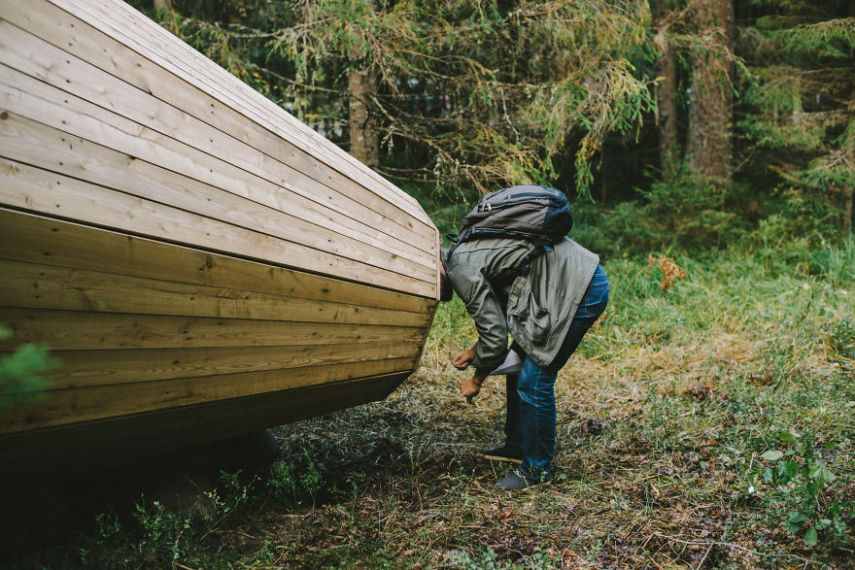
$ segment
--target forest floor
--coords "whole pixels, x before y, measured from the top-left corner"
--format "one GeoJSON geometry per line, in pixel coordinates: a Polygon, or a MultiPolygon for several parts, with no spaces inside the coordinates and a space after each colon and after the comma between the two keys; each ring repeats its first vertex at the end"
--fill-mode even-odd
{"type": "Polygon", "coordinates": [[[511,466],[478,459],[477,450],[502,440],[504,382],[491,378],[473,405],[466,405],[455,384],[467,375],[451,368],[448,358],[474,340],[474,330],[459,300],[440,308],[419,371],[384,401],[276,428],[283,458],[267,470],[224,475],[219,491],[207,494],[208,508],[178,513],[141,499],[132,510],[105,513],[45,559],[98,567],[265,568],[855,568],[855,247],[792,254],[728,254],[726,264],[675,257],[687,276],[663,291],[659,260],[612,259],[605,266],[612,285],[610,307],[559,376],[556,388],[559,423],[553,483],[514,494],[493,489],[493,482],[507,474],[511,466]]]}

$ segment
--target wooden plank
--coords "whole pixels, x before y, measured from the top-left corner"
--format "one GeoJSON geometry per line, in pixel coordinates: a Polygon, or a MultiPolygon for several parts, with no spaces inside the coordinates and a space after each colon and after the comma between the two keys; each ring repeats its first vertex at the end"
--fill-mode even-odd
{"type": "Polygon", "coordinates": [[[299,147],[310,148],[313,155],[381,196],[387,201],[400,207],[405,211],[412,208],[422,222],[432,228],[431,222],[414,199],[401,191],[254,90],[164,30],[146,17],[124,4],[107,7],[101,2],[91,2],[52,0],[54,4],[75,15],[189,82],[208,92],[246,116],[299,147]]]}
{"type": "Polygon", "coordinates": [[[0,197],[5,205],[98,225],[236,255],[330,275],[353,279],[391,289],[432,297],[436,284],[371,267],[347,259],[261,234],[111,190],[106,188],[4,159],[0,159],[0,177],[3,182],[0,197]]]}
{"type": "Polygon", "coordinates": [[[434,310],[436,303],[417,297],[236,258],[150,240],[25,213],[0,208],[0,258],[177,282],[208,285],[301,298],[427,314],[434,310]],[[19,247],[23,242],[29,247],[19,247]]]}
{"type": "MultiPolygon", "coordinates": [[[[368,201],[367,195],[360,199],[367,190],[355,187],[353,181],[328,167],[303,150],[244,117],[208,94],[148,60],[126,46],[65,12],[43,2],[36,2],[25,9],[16,3],[4,1],[4,18],[74,54],[158,97],[177,106],[223,131],[257,148],[334,189],[345,189],[360,201],[368,201]]],[[[387,217],[396,218],[395,212],[380,208],[387,217]]],[[[404,211],[409,213],[413,208],[412,198],[410,202],[404,211]]],[[[277,108],[277,114],[288,114],[277,108]]],[[[230,81],[238,80],[226,74],[230,81]]]]}
{"type": "MultiPolygon", "coordinates": [[[[4,123],[11,122],[10,133],[3,142],[11,146],[2,153],[20,156],[28,150],[25,138],[17,143],[25,148],[16,152],[16,140],[23,123],[13,116],[39,117],[39,122],[84,139],[104,142],[127,156],[114,156],[111,162],[107,148],[97,155],[109,163],[106,167],[96,160],[87,164],[87,173],[107,168],[106,176],[139,160],[158,163],[169,170],[184,173],[212,184],[248,189],[254,184],[265,182],[260,179],[246,180],[247,173],[219,162],[204,154],[102,109],[81,101],[82,107],[76,109],[74,97],[0,64],[0,103],[6,110],[4,123]],[[176,144],[182,148],[170,148],[176,144]]],[[[365,272],[377,268],[411,276],[421,281],[433,281],[433,263],[417,264],[398,257],[396,253],[364,245],[340,235],[331,234],[323,226],[307,224],[290,216],[278,224],[279,233],[288,232],[287,237],[295,246],[310,247],[319,254],[309,253],[310,257],[337,255],[337,263],[328,264],[325,273],[348,278],[347,271],[362,264],[358,259],[367,255],[365,272]],[[296,226],[289,232],[286,228],[290,225],[296,226]]],[[[210,196],[212,189],[202,189],[206,194],[197,197],[198,187],[184,188],[184,183],[174,190],[167,181],[146,191],[147,186],[141,179],[129,178],[127,184],[133,184],[132,190],[167,203],[178,199],[178,206],[192,213],[198,208],[207,212],[215,208],[218,201],[210,196]]],[[[79,156],[89,148],[76,149],[74,143],[83,144],[66,135],[56,133],[57,143],[72,147],[67,152],[79,156]]],[[[232,214],[243,223],[252,225],[252,220],[239,211],[232,214]]],[[[42,151],[24,158],[28,161],[45,161],[42,151]]],[[[270,225],[277,218],[271,210],[262,220],[270,225]]]]}
{"type": "Polygon", "coordinates": [[[424,326],[429,315],[295,298],[211,286],[193,285],[5,260],[0,260],[0,290],[4,291],[2,305],[12,307],[181,316],[362,324],[374,324],[415,327],[424,326]]]}
{"type": "Polygon", "coordinates": [[[0,435],[0,482],[11,488],[22,483],[32,484],[33,478],[53,478],[111,467],[130,462],[137,462],[151,455],[171,453],[193,445],[234,437],[242,434],[384,398],[407,377],[407,372],[383,376],[357,379],[195,405],[167,409],[121,417],[0,435]]]}
{"type": "Polygon", "coordinates": [[[23,309],[0,307],[0,324],[13,330],[13,338],[0,341],[0,351],[10,351],[24,343],[44,343],[53,351],[89,350],[226,347],[299,346],[326,344],[334,345],[348,343],[393,343],[420,345],[424,338],[424,329],[420,327],[401,327],[378,325],[358,325],[335,323],[305,323],[301,322],[236,319],[198,318],[33,309],[23,309]]]}
{"type": "Polygon", "coordinates": [[[396,359],[312,367],[299,370],[277,370],[127,384],[118,386],[102,386],[53,391],[45,402],[6,411],[0,418],[0,434],[16,432],[141,413],[152,411],[217,401],[322,384],[326,382],[412,371],[414,367],[413,358],[396,359]]]}
{"type": "MultiPolygon", "coordinates": [[[[342,364],[355,364],[372,361],[406,358],[412,363],[419,351],[419,344],[387,343],[364,343],[291,346],[151,349],[145,350],[104,350],[52,351],[52,356],[61,360],[62,365],[48,374],[52,382],[46,393],[71,389],[81,389],[94,386],[115,386],[133,383],[275,370],[294,375],[307,374],[312,367],[342,364]]],[[[0,357],[8,355],[0,352],[0,357]]],[[[0,395],[4,391],[0,385],[0,395]]]]}
{"type": "MultiPolygon", "coordinates": [[[[426,261],[425,254],[412,248],[399,255],[383,249],[387,243],[361,235],[355,238],[350,235],[332,232],[337,228],[347,232],[333,221],[316,217],[310,224],[305,221],[305,210],[294,216],[194,180],[139,159],[131,160],[127,155],[84,140],[38,122],[7,112],[5,120],[0,120],[0,151],[7,158],[121,191],[127,194],[185,210],[245,229],[347,257],[353,260],[401,273],[433,272],[433,261],[426,261]]],[[[395,244],[389,244],[398,252],[407,249],[395,244]]]]}
{"type": "MultiPolygon", "coordinates": [[[[215,75],[210,83],[199,85],[200,93],[225,91],[227,99],[233,97],[231,105],[237,109],[246,109],[246,105],[252,106],[259,102],[262,106],[259,117],[263,122],[274,118],[274,127],[285,128],[285,134],[300,134],[297,138],[280,139],[280,143],[297,143],[292,147],[300,153],[302,148],[313,145],[311,157],[314,168],[327,165],[317,162],[316,156],[332,153],[332,164],[355,167],[345,179],[368,177],[371,181],[367,187],[376,193],[379,185],[381,191],[389,192],[386,198],[394,201],[402,201],[404,211],[418,205],[415,200],[341,150],[233,76],[131,8],[130,13],[139,18],[138,22],[118,22],[115,27],[103,22],[98,27],[100,5],[95,5],[96,12],[85,13],[87,7],[74,3],[64,7],[71,10],[83,10],[82,20],[91,24],[102,33],[109,34],[109,29],[117,33],[111,37],[117,38],[119,45],[135,46],[141,55],[147,49],[136,40],[142,39],[134,28],[140,26],[156,33],[162,33],[165,44],[155,45],[148,57],[154,57],[171,75],[182,69],[192,77],[199,73],[199,69],[206,69],[215,75]],[[175,57],[178,51],[190,56],[189,63],[175,57]],[[173,59],[179,67],[171,65],[173,59]],[[240,93],[232,93],[235,87],[240,93]]],[[[319,179],[339,174],[335,169],[322,174],[319,179]]],[[[127,6],[121,5],[107,15],[108,19],[127,6]]],[[[117,69],[118,64],[114,62],[104,69],[117,69]]],[[[431,226],[429,218],[423,216],[427,226],[431,226]]],[[[150,78],[147,83],[150,87],[155,82],[150,78]]],[[[72,42],[59,43],[71,47],[72,42]]],[[[99,44],[104,42],[99,37],[99,44]]],[[[209,112],[206,108],[204,115],[209,112]]]]}
{"type": "MultiPolygon", "coordinates": [[[[306,197],[330,194],[330,189],[296,170],[194,117],[68,53],[6,22],[0,22],[0,46],[3,50],[3,63],[13,69],[71,93],[80,98],[165,135],[202,152],[195,154],[200,162],[216,158],[247,172],[234,174],[235,178],[247,173],[254,181],[248,186],[255,200],[272,207],[286,206],[289,211],[299,214],[307,207],[307,215],[315,214],[310,205],[319,206],[306,197]],[[280,196],[284,189],[287,196],[280,196]]],[[[407,247],[416,251],[410,254],[430,258],[430,252],[415,249],[404,242],[420,243],[428,250],[432,249],[425,240],[428,236],[402,229],[385,234],[349,217],[346,211],[339,207],[334,217],[350,223],[343,228],[360,236],[367,230],[373,239],[388,242],[392,236],[399,255],[407,256],[407,247]]],[[[408,220],[410,216],[398,211],[398,218],[375,220],[383,228],[395,228],[397,222],[408,220]]],[[[9,83],[21,88],[22,78],[11,78],[9,83]]],[[[331,202],[357,203],[340,197],[331,202]]],[[[244,189],[231,187],[230,191],[239,192],[244,189]]]]}

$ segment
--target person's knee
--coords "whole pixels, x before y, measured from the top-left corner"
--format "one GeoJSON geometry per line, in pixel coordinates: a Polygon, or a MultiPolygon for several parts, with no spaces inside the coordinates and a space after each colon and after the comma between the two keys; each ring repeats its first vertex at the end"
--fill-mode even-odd
{"type": "Polygon", "coordinates": [[[552,409],[555,405],[555,400],[554,391],[552,386],[542,386],[520,383],[517,388],[517,392],[521,403],[539,409],[552,409]]]}

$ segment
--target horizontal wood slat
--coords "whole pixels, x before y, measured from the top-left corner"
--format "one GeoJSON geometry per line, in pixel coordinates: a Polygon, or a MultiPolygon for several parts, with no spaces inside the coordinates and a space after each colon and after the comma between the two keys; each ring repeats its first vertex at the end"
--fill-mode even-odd
{"type": "MultiPolygon", "coordinates": [[[[253,147],[219,130],[179,109],[61,49],[17,27],[0,21],[0,47],[4,52],[3,62],[9,67],[122,117],[191,147],[195,162],[214,165],[215,169],[223,169],[225,162],[235,168],[227,170],[235,180],[251,180],[250,189],[260,202],[274,207],[283,200],[279,195],[284,193],[288,198],[288,209],[300,213],[307,202],[317,207],[311,197],[333,195],[325,203],[328,218],[349,225],[348,231],[359,237],[377,236],[383,232],[366,225],[365,218],[387,230],[386,241],[394,244],[399,255],[409,254],[409,250],[429,262],[433,253],[432,232],[414,232],[397,225],[411,219],[409,214],[398,211],[395,218],[380,217],[362,203],[370,204],[371,195],[358,196],[362,201],[347,198],[334,189],[313,179],[253,147]],[[406,242],[419,243],[424,250],[415,250],[406,242]],[[363,216],[355,220],[351,217],[354,213],[363,216]]],[[[101,113],[102,121],[116,123],[108,114],[101,113]]],[[[190,151],[172,142],[172,147],[185,154],[190,151]]],[[[23,80],[17,79],[11,83],[18,86],[23,80]]],[[[235,191],[233,186],[224,189],[235,191]]]]}
{"type": "MultiPolygon", "coordinates": [[[[87,223],[96,223],[145,234],[138,223],[130,228],[128,218],[132,211],[143,206],[152,211],[150,216],[155,225],[162,217],[185,231],[202,226],[224,238],[215,240],[236,253],[268,261],[300,267],[343,278],[358,276],[364,281],[389,288],[430,296],[435,296],[434,270],[331,233],[320,227],[310,227],[300,220],[285,215],[277,230],[288,234],[289,241],[199,214],[227,211],[228,205],[220,206],[216,197],[197,192],[192,188],[173,190],[171,185],[155,183],[148,187],[141,178],[131,189],[144,197],[89,184],[76,178],[60,190],[85,188],[80,193],[96,195],[100,201],[124,210],[122,217],[110,216],[114,223],[105,222],[102,211],[87,208],[69,213],[68,209],[82,201],[75,197],[63,215],[87,223]],[[364,262],[353,260],[367,254],[369,258],[364,262]],[[291,250],[288,255],[281,254],[286,247],[291,250]],[[178,209],[171,204],[177,201],[178,209]]],[[[163,156],[163,148],[145,138],[99,122],[83,111],[61,120],[64,112],[60,105],[20,90],[18,85],[9,85],[3,77],[7,73],[18,73],[0,66],[0,104],[7,109],[5,122],[14,127],[15,121],[10,114],[39,115],[45,120],[55,117],[56,124],[76,134],[126,140],[128,156],[113,156],[114,169],[121,171],[121,165],[136,162],[138,155],[155,159],[163,156]]],[[[40,152],[27,156],[15,147],[22,145],[21,130],[11,132],[3,141],[10,147],[0,149],[3,153],[39,163],[40,152]]],[[[65,175],[47,173],[39,169],[28,169],[27,181],[45,187],[44,181],[65,175]]],[[[163,238],[178,235],[174,225],[156,225],[147,229],[148,235],[163,238]]],[[[20,193],[14,194],[15,187],[10,180],[0,199],[10,205],[21,207],[20,193]]],[[[70,151],[80,155],[85,150],[74,147],[81,142],[57,133],[53,138],[59,144],[70,146],[70,151]]],[[[172,152],[177,168],[198,169],[186,154],[172,152]]],[[[238,212],[224,215],[251,227],[251,213],[238,212]]],[[[44,85],[24,77],[19,84],[42,90],[44,85]]],[[[212,239],[183,237],[189,243],[202,247],[212,239]]],[[[39,209],[33,205],[32,210],[57,214],[55,206],[39,209]]],[[[273,221],[275,213],[271,212],[255,224],[263,228],[262,220],[273,221]]],[[[129,170],[130,177],[124,184],[133,184],[133,170],[129,170]]],[[[98,169],[97,154],[89,164],[98,169]]],[[[15,176],[17,172],[9,169],[5,174],[15,176]]]]}
{"type": "Polygon", "coordinates": [[[316,322],[334,322],[372,325],[424,326],[428,316],[420,314],[294,298],[209,286],[193,285],[5,260],[0,260],[0,289],[5,292],[3,302],[6,306],[18,307],[143,314],[316,322]]]}
{"type": "Polygon", "coordinates": [[[32,211],[105,226],[155,238],[166,236],[172,241],[321,273],[329,275],[358,276],[361,281],[397,290],[406,290],[429,297],[434,293],[434,284],[364,265],[344,258],[273,238],[269,236],[114,191],[106,188],[4,159],[0,159],[0,182],[3,186],[3,201],[7,205],[32,211]]]}
{"type": "Polygon", "coordinates": [[[13,331],[13,338],[0,341],[0,351],[10,351],[23,343],[43,343],[55,351],[78,350],[143,349],[170,348],[303,346],[324,344],[333,345],[353,343],[419,345],[424,335],[424,327],[400,327],[377,325],[372,326],[335,323],[304,323],[300,322],[113,314],[76,311],[65,311],[0,307],[0,323],[13,331]]]}
{"type": "Polygon", "coordinates": [[[0,208],[0,258],[176,282],[207,285],[287,296],[424,314],[432,312],[437,301],[378,289],[369,286],[272,266],[265,264],[163,243],[31,214],[0,208]]]}
{"type": "Polygon", "coordinates": [[[148,455],[169,453],[190,446],[233,437],[275,425],[337,410],[383,398],[407,377],[407,372],[389,375],[336,382],[296,389],[149,412],[10,434],[0,436],[0,478],[10,489],[21,483],[32,484],[33,479],[56,476],[60,465],[63,474],[91,471],[93,465],[106,469],[130,461],[138,462],[148,455]]]}
{"type": "MultiPolygon", "coordinates": [[[[288,132],[299,131],[298,144],[284,138],[236,111],[243,98],[254,93],[251,89],[227,105],[208,94],[208,86],[187,82],[185,77],[176,74],[174,68],[162,67],[129,46],[121,32],[106,35],[103,24],[95,27],[95,16],[85,16],[82,21],[68,12],[44,2],[31,3],[25,7],[13,1],[2,0],[5,19],[24,29],[85,60],[145,92],[180,108],[189,114],[210,124],[223,132],[254,147],[322,183],[335,192],[342,191],[360,202],[375,202],[379,199],[349,177],[320,161],[306,144],[306,137],[321,137],[309,129],[312,134],[303,131],[306,127],[275,105],[264,112],[288,132]]],[[[394,195],[405,202],[396,206],[377,204],[376,210],[391,220],[400,220],[407,228],[414,228],[412,220],[402,221],[399,214],[404,212],[411,218],[413,208],[418,208],[417,217],[426,224],[416,227],[418,235],[431,226],[417,203],[371,171],[360,165],[360,174],[371,173],[370,188],[380,185],[391,188],[394,195]]],[[[181,46],[195,54],[193,66],[198,67],[199,60],[207,60],[171,36],[166,50],[181,46]]],[[[220,69],[224,74],[213,87],[219,90],[223,81],[244,84],[220,69]]],[[[322,138],[322,146],[332,146],[339,158],[354,160],[322,138]]],[[[154,59],[165,64],[160,54],[154,53],[154,59]]],[[[145,26],[160,27],[145,19],[145,26]]]]}
{"type": "Polygon", "coordinates": [[[52,355],[63,363],[48,374],[52,382],[46,393],[96,386],[113,386],[132,383],[273,370],[281,370],[296,375],[304,374],[309,367],[343,364],[358,364],[370,361],[409,358],[412,365],[419,345],[396,343],[375,344],[362,342],[354,344],[262,347],[188,348],[176,349],[53,351],[52,355]]]}
{"type": "Polygon", "coordinates": [[[196,441],[219,437],[231,430],[286,421],[381,398],[415,369],[437,306],[439,233],[418,202],[257,92],[119,0],[0,0],[0,325],[11,327],[15,337],[0,341],[0,357],[25,342],[46,343],[63,365],[48,373],[53,381],[45,401],[4,411],[0,418],[0,450],[18,452],[30,442],[111,448],[126,441],[147,441],[152,435],[196,441]],[[111,436],[111,427],[123,430],[121,438],[111,436]]]}
{"type": "Polygon", "coordinates": [[[305,148],[324,165],[369,188],[391,204],[395,204],[405,211],[409,210],[428,227],[433,226],[415,200],[400,191],[388,182],[248,86],[173,36],[153,22],[126,5],[109,7],[100,2],[52,0],[54,4],[83,20],[203,91],[299,148],[305,148]]]}
{"type": "MultiPolygon", "coordinates": [[[[240,228],[349,258],[354,261],[381,267],[399,274],[422,275],[425,281],[433,277],[433,270],[423,259],[415,261],[409,257],[399,257],[382,249],[384,242],[370,238],[357,239],[330,231],[325,226],[325,220],[315,217],[313,223],[306,222],[307,216],[297,208],[299,216],[282,213],[278,210],[185,177],[147,162],[70,135],[65,132],[7,112],[7,117],[0,121],[0,148],[6,158],[112,189],[143,199],[183,210],[240,228]]],[[[329,221],[326,225],[335,228],[335,222],[329,221]]]]}
{"type": "Polygon", "coordinates": [[[141,413],[154,410],[186,406],[277,391],[307,387],[327,382],[411,371],[413,367],[412,357],[350,364],[340,364],[307,368],[296,373],[290,370],[277,370],[128,384],[116,386],[102,386],[52,391],[45,402],[8,411],[0,419],[0,434],[141,413]]]}

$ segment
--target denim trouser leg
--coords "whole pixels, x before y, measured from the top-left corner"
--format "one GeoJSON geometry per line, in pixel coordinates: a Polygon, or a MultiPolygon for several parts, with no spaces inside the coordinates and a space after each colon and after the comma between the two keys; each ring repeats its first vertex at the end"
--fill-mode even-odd
{"type": "Polygon", "coordinates": [[[506,419],[505,426],[506,444],[516,448],[522,448],[522,436],[520,430],[520,399],[517,391],[518,375],[506,375],[506,419]]]}
{"type": "Polygon", "coordinates": [[[556,408],[554,392],[554,385],[558,372],[576,349],[584,335],[602,313],[608,302],[609,286],[605,273],[598,267],[572,322],[564,342],[555,359],[548,367],[542,368],[529,358],[525,358],[518,376],[508,376],[506,382],[507,390],[507,413],[505,429],[508,444],[521,446],[523,452],[522,473],[533,480],[548,478],[551,474],[551,462],[554,455],[556,424],[556,408]]]}

